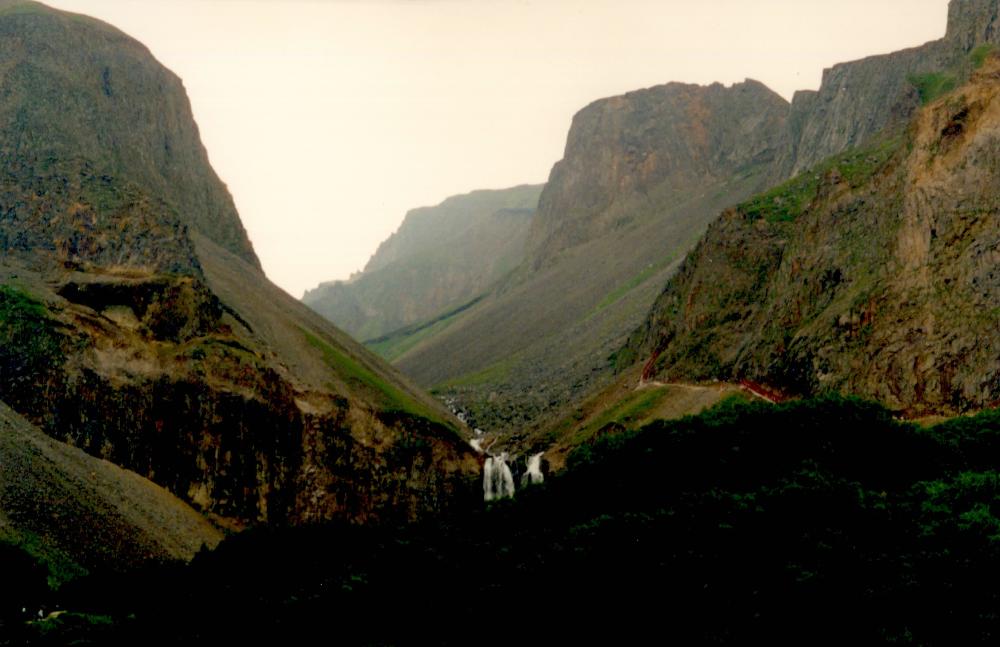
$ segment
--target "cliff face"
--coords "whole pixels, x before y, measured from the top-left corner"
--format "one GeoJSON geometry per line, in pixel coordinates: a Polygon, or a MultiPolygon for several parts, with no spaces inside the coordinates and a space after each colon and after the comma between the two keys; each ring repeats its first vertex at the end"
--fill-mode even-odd
{"type": "Polygon", "coordinates": [[[368,340],[426,320],[460,306],[479,296],[523,261],[525,241],[541,190],[540,186],[521,186],[499,191],[480,191],[447,199],[441,205],[409,211],[398,231],[380,245],[362,273],[348,281],[324,284],[304,295],[304,302],[358,339],[368,340]]]}
{"type": "Polygon", "coordinates": [[[109,175],[142,187],[152,200],[163,200],[171,204],[182,222],[200,231],[225,248],[259,265],[228,191],[210,167],[181,80],[154,61],[145,46],[92,18],[50,10],[37,3],[7,0],[0,3],[0,130],[4,135],[0,150],[6,171],[45,173],[51,164],[87,160],[96,176],[109,175]]]}
{"type": "Polygon", "coordinates": [[[995,270],[1000,259],[1000,222],[997,218],[1000,159],[1000,62],[991,57],[966,85],[922,109],[908,129],[871,147],[834,159],[763,196],[725,213],[712,227],[657,302],[647,325],[633,340],[633,348],[653,357],[646,376],[667,379],[743,378],[772,384],[798,394],[832,390],[872,397],[913,415],[936,413],[954,414],[984,408],[1000,398],[1000,280],[995,270]]]}
{"type": "Polygon", "coordinates": [[[982,43],[1000,43],[1000,34],[998,20],[1000,16],[996,0],[952,0],[949,4],[948,23],[945,40],[951,42],[957,47],[967,51],[982,43]]]}
{"type": "Polygon", "coordinates": [[[980,48],[979,56],[985,55],[987,46],[1000,44],[998,25],[998,3],[994,0],[951,0],[945,37],[915,48],[836,65],[824,72],[820,90],[797,93],[792,102],[790,122],[792,126],[786,169],[796,174],[835,154],[863,144],[886,128],[906,124],[918,108],[942,89],[962,83],[970,75],[969,54],[980,48]]]}
{"type": "Polygon", "coordinates": [[[788,103],[759,82],[749,81],[727,88],[717,84],[706,87],[674,83],[595,102],[578,113],[573,119],[563,160],[556,164],[539,202],[539,212],[532,227],[528,261],[536,268],[551,261],[560,251],[629,225],[655,204],[655,194],[697,190],[719,180],[752,171],[768,176],[783,146],[788,103]]]}
{"type": "Polygon", "coordinates": [[[227,192],[208,167],[180,83],[137,44],[106,25],[30,3],[0,4],[0,33],[11,35],[0,44],[10,55],[0,67],[0,114],[9,126],[0,131],[0,246],[0,385],[6,402],[49,434],[153,480],[206,513],[240,524],[248,522],[296,523],[337,518],[361,522],[411,519],[478,500],[479,460],[462,439],[460,426],[436,401],[267,280],[260,271],[227,192]]]}
{"type": "Polygon", "coordinates": [[[824,71],[820,91],[800,91],[794,96],[789,120],[794,126],[789,135],[790,146],[785,167],[786,173],[797,174],[831,156],[861,144],[887,128],[905,123],[920,105],[920,93],[911,80],[916,74],[942,69],[944,48],[939,41],[926,46],[838,65],[824,71]]]}

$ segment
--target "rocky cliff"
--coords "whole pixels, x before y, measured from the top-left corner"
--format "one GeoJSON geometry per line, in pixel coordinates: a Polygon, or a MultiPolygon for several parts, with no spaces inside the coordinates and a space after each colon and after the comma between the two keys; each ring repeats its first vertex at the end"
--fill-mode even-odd
{"type": "Polygon", "coordinates": [[[835,154],[863,144],[886,128],[905,124],[924,101],[966,80],[974,67],[970,58],[981,60],[991,46],[1000,44],[1000,34],[997,30],[998,6],[996,0],[951,0],[945,37],[914,48],[837,65],[825,70],[819,91],[798,92],[793,99],[790,120],[791,128],[787,170],[792,174],[800,172],[835,154]]]}
{"type": "Polygon", "coordinates": [[[422,323],[442,313],[462,306],[482,294],[523,260],[525,240],[536,208],[541,186],[521,186],[497,191],[479,191],[449,198],[437,206],[410,211],[396,233],[381,244],[362,272],[350,280],[323,284],[303,296],[304,302],[358,339],[370,340],[411,325],[422,323]]]}
{"type": "Polygon", "coordinates": [[[539,203],[539,213],[532,226],[528,262],[537,267],[552,262],[560,251],[625,227],[658,207],[659,196],[692,193],[706,185],[744,173],[759,173],[765,182],[774,177],[774,164],[783,148],[788,103],[756,80],[728,87],[717,84],[706,87],[673,83],[598,101],[580,111],[573,119],[563,159],[555,165],[539,203]]]}
{"type": "Polygon", "coordinates": [[[0,89],[0,156],[0,246],[0,386],[5,401],[51,435],[147,477],[224,523],[300,523],[337,518],[361,522],[411,519],[477,500],[479,460],[464,442],[458,422],[436,402],[345,335],[269,282],[262,274],[226,190],[208,166],[180,81],[156,62],[142,46],[107,25],[26,1],[0,4],[0,89]]]}
{"type": "Polygon", "coordinates": [[[634,337],[632,348],[651,358],[645,377],[667,380],[744,379],[770,384],[799,395],[838,390],[876,399],[911,415],[962,413],[986,407],[1000,399],[1000,238],[1000,194],[1000,61],[990,56],[969,83],[927,105],[901,133],[885,132],[878,142],[827,161],[771,192],[724,213],[712,226],[658,301],[646,326],[634,337]]]}
{"type": "Polygon", "coordinates": [[[86,16],[52,11],[42,5],[18,0],[1,0],[0,5],[0,122],[4,170],[37,168],[47,164],[85,160],[101,173],[140,185],[151,198],[168,202],[176,209],[181,221],[204,233],[225,248],[258,265],[257,260],[229,194],[209,164],[181,80],[163,66],[151,64],[152,57],[146,47],[122,33],[86,16]]]}

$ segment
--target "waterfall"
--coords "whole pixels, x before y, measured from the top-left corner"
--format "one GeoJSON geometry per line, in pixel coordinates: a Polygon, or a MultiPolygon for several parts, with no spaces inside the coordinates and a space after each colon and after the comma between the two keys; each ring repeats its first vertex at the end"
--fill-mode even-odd
{"type": "Polygon", "coordinates": [[[527,462],[527,470],[522,477],[521,484],[522,488],[530,485],[541,484],[544,480],[544,476],[541,470],[541,459],[544,453],[544,451],[531,456],[527,462]]]}
{"type": "Polygon", "coordinates": [[[482,438],[475,438],[471,440],[470,439],[469,443],[479,454],[483,453],[482,444],[482,438]]]}
{"type": "Polygon", "coordinates": [[[484,473],[483,484],[485,501],[491,501],[513,496],[515,491],[513,475],[506,461],[508,456],[505,452],[497,456],[491,456],[487,458],[484,467],[484,473]]]}

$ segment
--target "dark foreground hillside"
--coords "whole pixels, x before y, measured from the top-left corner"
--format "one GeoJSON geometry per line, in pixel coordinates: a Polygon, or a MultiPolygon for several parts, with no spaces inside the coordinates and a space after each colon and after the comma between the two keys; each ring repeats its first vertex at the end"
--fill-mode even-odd
{"type": "MultiPolygon", "coordinates": [[[[927,428],[897,421],[882,407],[856,400],[828,398],[776,406],[726,401],[703,415],[615,434],[609,429],[599,441],[575,451],[565,474],[481,513],[441,524],[388,529],[335,526],[247,532],[198,557],[190,567],[147,571],[130,577],[90,578],[67,586],[54,597],[60,605],[97,615],[104,624],[86,625],[96,641],[241,644],[263,640],[276,644],[380,644],[567,643],[575,638],[591,642],[606,634],[620,644],[639,640],[666,644],[840,644],[957,645],[996,643],[1000,597],[1000,412],[993,411],[927,428]]],[[[85,626],[81,616],[67,616],[30,628],[34,636],[59,624],[85,626]]]]}

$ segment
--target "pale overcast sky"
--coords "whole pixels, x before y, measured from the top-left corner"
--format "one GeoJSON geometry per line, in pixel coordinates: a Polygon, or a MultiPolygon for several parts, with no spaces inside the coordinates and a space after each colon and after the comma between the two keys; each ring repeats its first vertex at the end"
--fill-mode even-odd
{"type": "Polygon", "coordinates": [[[183,78],[212,163],[231,191],[269,278],[296,296],[325,280],[343,278],[362,267],[380,242],[397,228],[407,210],[471,190],[543,182],[562,153],[572,114],[595,99],[670,81],[730,83],[757,78],[789,99],[796,89],[817,89],[824,66],[916,45],[944,35],[948,0],[463,0],[311,0],[50,0],[50,5],[95,16],[113,24],[145,43],[160,61],[183,78]]]}

